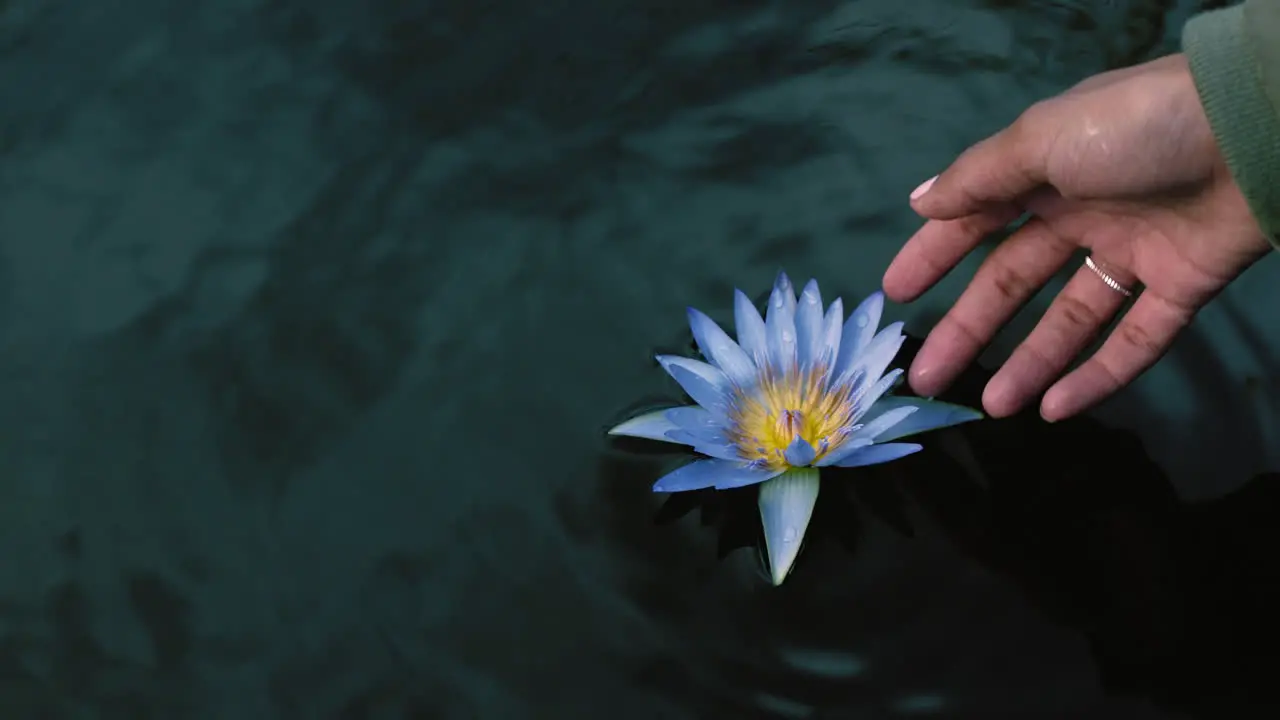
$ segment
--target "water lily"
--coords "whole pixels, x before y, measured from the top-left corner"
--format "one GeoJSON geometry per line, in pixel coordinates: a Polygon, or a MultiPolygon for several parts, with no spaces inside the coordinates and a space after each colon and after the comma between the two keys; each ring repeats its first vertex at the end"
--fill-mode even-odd
{"type": "Polygon", "coordinates": [[[884,294],[877,292],[860,303],[846,321],[841,300],[836,298],[824,311],[818,283],[811,279],[797,298],[791,281],[781,272],[774,283],[764,318],[742,290],[735,293],[736,341],[702,311],[688,309],[689,324],[703,360],[661,354],[656,359],[696,404],[648,412],[611,428],[610,433],[687,445],[704,456],[660,478],[652,488],[658,492],[679,492],[713,488],[721,490],[760,485],[758,502],[771,578],[775,586],[784,580],[796,560],[818,496],[820,467],[863,467],[895,460],[921,450],[921,444],[896,441],[908,436],[981,418],[983,414],[965,407],[918,398],[891,396],[903,370],[887,371],[904,340],[900,321],[877,332],[884,306],[884,294]]]}

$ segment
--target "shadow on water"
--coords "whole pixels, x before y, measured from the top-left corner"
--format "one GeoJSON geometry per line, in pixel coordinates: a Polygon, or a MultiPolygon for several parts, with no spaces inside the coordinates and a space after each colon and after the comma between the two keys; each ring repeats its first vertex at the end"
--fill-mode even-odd
{"type": "MultiPolygon", "coordinates": [[[[715,717],[778,717],[778,698],[814,717],[845,717],[840,713],[891,705],[897,676],[928,677],[931,666],[970,658],[976,642],[998,647],[1005,660],[1036,668],[1070,666],[1088,677],[1068,705],[1048,694],[1021,706],[1027,717],[1149,717],[1125,698],[1196,718],[1253,717],[1280,710],[1269,664],[1261,661],[1280,640],[1280,568],[1271,557],[1280,537],[1280,474],[1264,473],[1208,502],[1183,502],[1135,434],[1084,416],[1055,424],[1044,423],[1033,410],[1012,418],[978,422],[934,434],[917,456],[827,480],[800,561],[785,585],[774,590],[747,572],[749,586],[724,589],[707,608],[706,588],[727,576],[743,576],[741,563],[715,565],[705,537],[716,538],[721,559],[758,553],[759,529],[753,489],[668,495],[650,525],[639,521],[635,508],[654,503],[648,486],[673,463],[653,461],[671,451],[653,442],[619,439],[601,461],[600,473],[617,543],[648,569],[629,589],[636,601],[662,623],[687,629],[690,655],[712,655],[723,692],[713,700],[674,666],[655,670],[652,682],[715,717]],[[911,633],[909,615],[975,590],[955,586],[956,567],[985,577],[1011,596],[911,633]],[[893,573],[925,573],[915,590],[860,581],[863,565],[878,567],[900,561],[893,573]],[[873,674],[876,662],[859,654],[882,640],[886,632],[903,644],[887,673],[873,674]],[[1077,656],[1072,643],[1042,636],[1044,627],[1064,628],[1087,647],[1087,658],[1077,656]],[[823,648],[817,663],[795,663],[787,653],[804,646],[823,648]],[[894,545],[926,545],[930,551],[902,553],[894,545]],[[976,636],[962,625],[971,623],[984,628],[976,636]],[[698,518],[694,524],[672,522],[687,515],[698,518]]],[[[1000,688],[1021,675],[1010,667],[995,667],[967,676],[967,685],[899,699],[953,718],[996,717],[1000,688]],[[986,706],[972,698],[982,684],[994,688],[986,706]]],[[[977,407],[990,372],[974,367],[941,398],[977,407]]],[[[1190,352],[1181,358],[1207,387],[1226,379],[1210,354],[1190,352]]],[[[911,337],[895,365],[907,366],[921,344],[911,337]]],[[[1217,487],[1232,487],[1238,480],[1219,478],[1217,487]]]]}

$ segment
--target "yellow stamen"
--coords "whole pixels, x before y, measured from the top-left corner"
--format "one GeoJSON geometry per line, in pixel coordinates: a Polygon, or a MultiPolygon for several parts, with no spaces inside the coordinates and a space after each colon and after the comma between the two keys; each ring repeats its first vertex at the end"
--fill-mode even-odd
{"type": "Polygon", "coordinates": [[[816,450],[820,459],[828,450],[834,449],[843,441],[854,419],[855,399],[848,385],[828,388],[828,372],[826,367],[815,367],[802,370],[798,369],[781,374],[764,372],[757,386],[741,393],[736,397],[730,416],[731,423],[728,439],[737,446],[742,457],[774,469],[787,468],[784,453],[798,435],[816,450]]]}

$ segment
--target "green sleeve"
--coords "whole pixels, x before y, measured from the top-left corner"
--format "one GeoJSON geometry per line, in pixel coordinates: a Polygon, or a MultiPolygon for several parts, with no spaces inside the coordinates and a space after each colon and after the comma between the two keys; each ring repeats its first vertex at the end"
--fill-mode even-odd
{"type": "Polygon", "coordinates": [[[1280,249],[1280,0],[1246,0],[1244,4],[1202,14],[1191,19],[1184,28],[1182,42],[1198,92],[1227,165],[1263,231],[1276,247],[1280,249]]]}

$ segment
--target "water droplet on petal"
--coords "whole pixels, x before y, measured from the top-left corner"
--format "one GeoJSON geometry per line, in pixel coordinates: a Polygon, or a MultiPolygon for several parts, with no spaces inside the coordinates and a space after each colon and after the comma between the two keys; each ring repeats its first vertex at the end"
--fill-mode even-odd
{"type": "Polygon", "coordinates": [[[794,336],[792,332],[788,330],[783,330],[781,335],[783,342],[788,343],[792,342],[794,340],[794,336]]]}
{"type": "Polygon", "coordinates": [[[798,533],[795,527],[788,526],[784,532],[783,541],[787,543],[794,543],[797,539],[798,533]]]}
{"type": "Polygon", "coordinates": [[[856,318],[856,323],[857,327],[861,328],[865,328],[869,321],[869,317],[865,315],[861,314],[856,318]]]}

